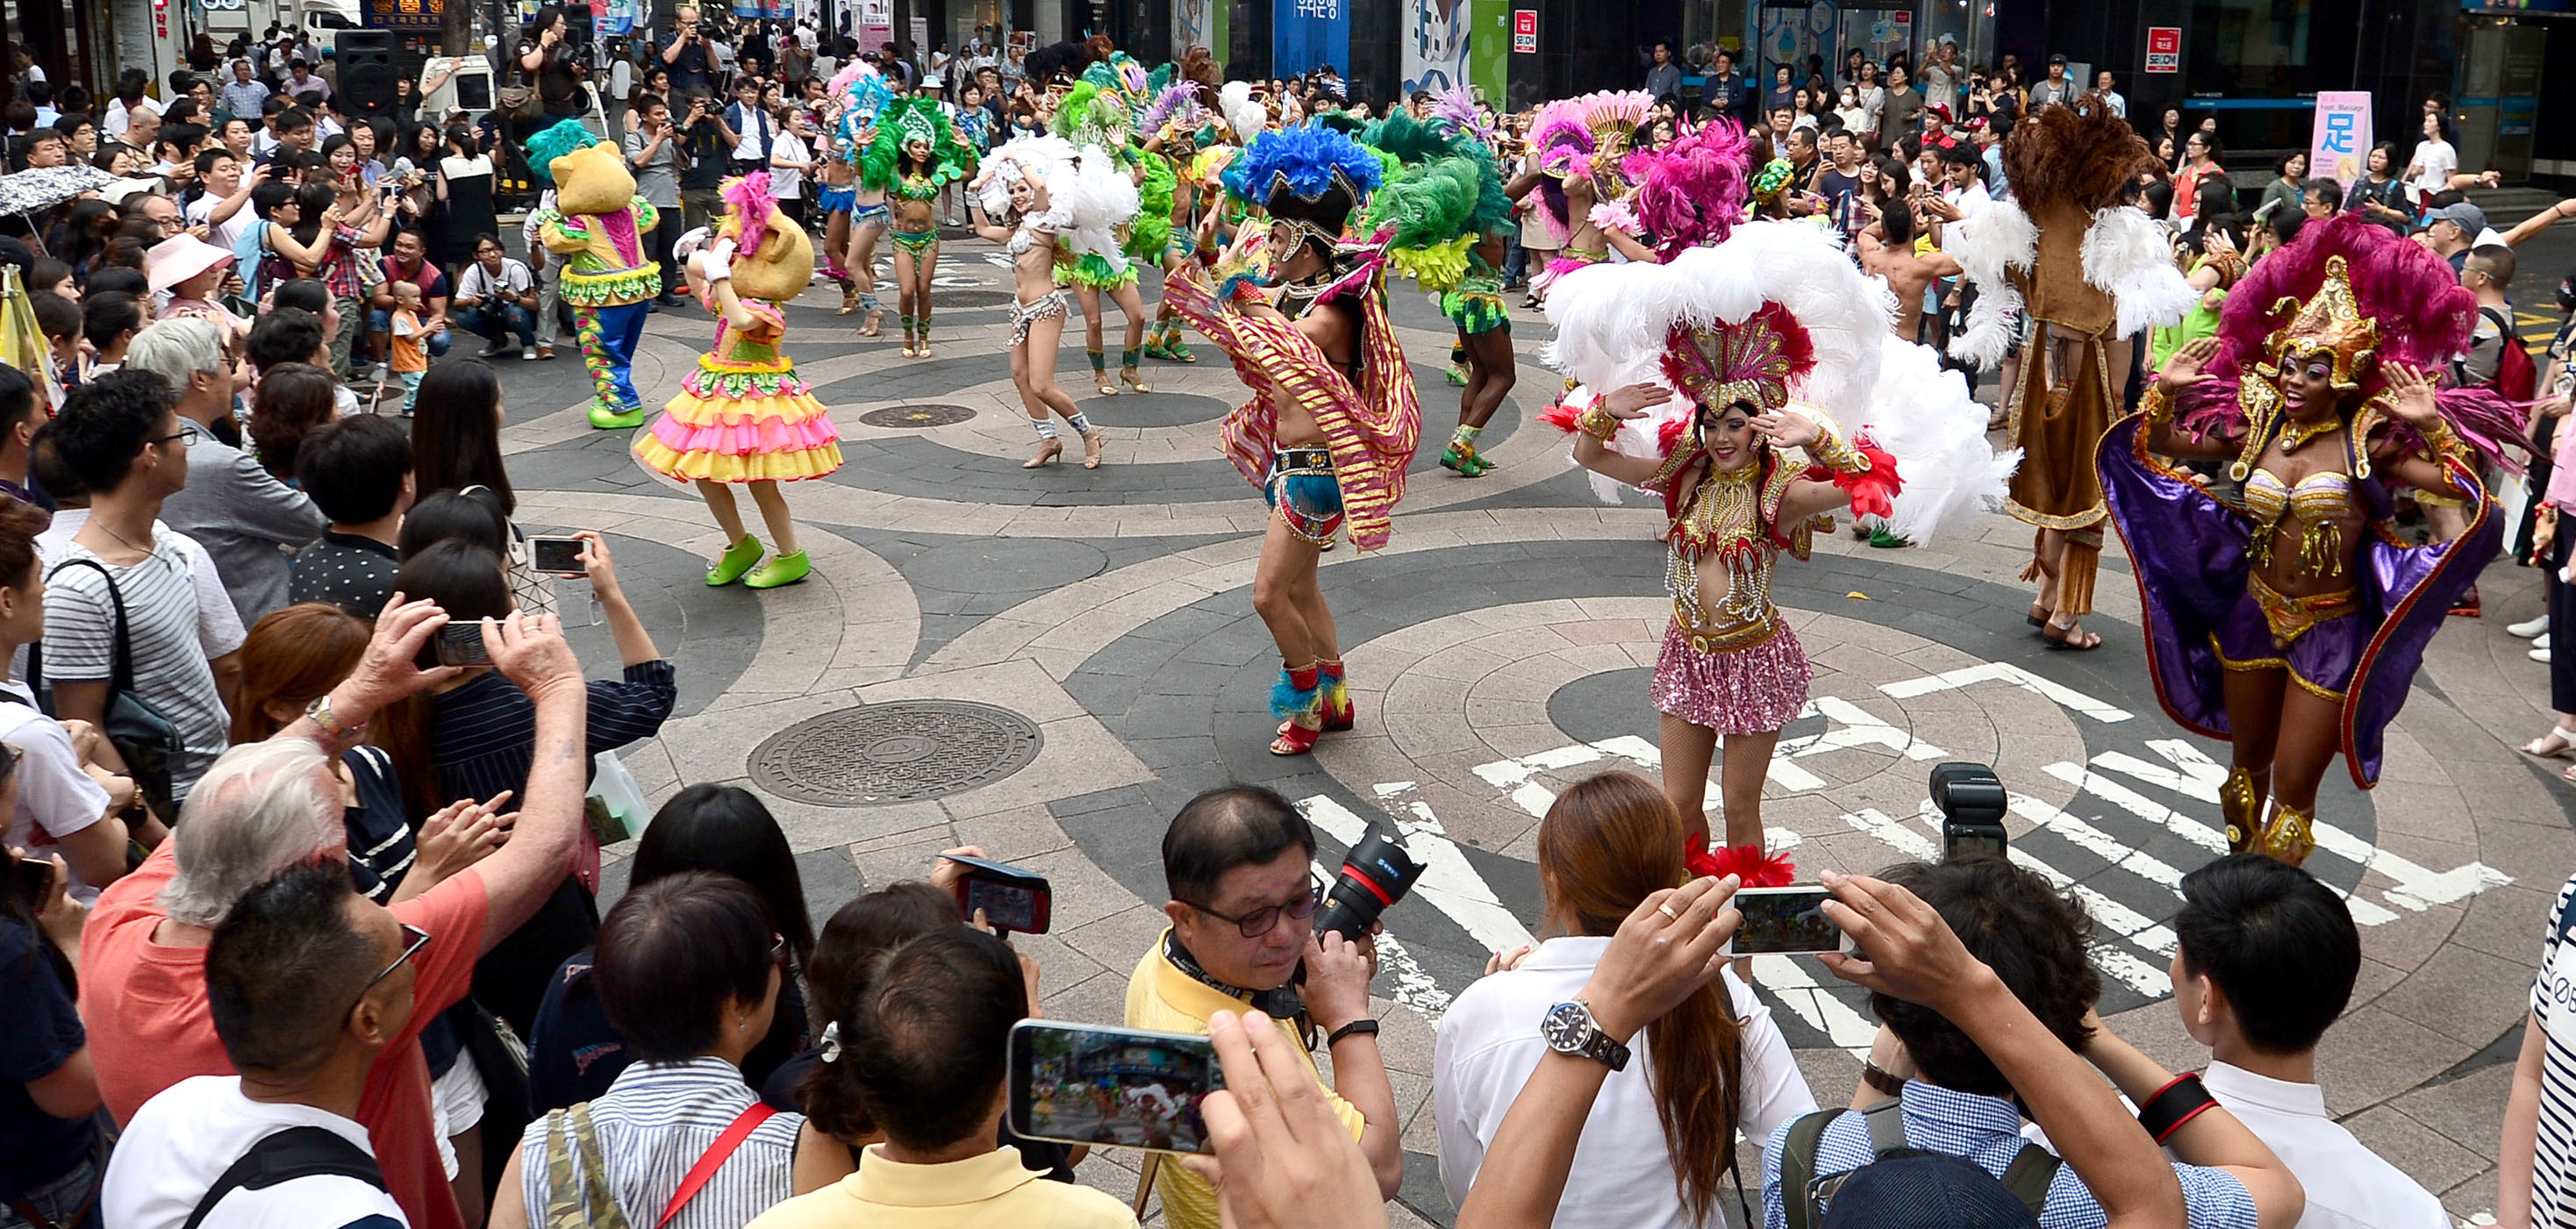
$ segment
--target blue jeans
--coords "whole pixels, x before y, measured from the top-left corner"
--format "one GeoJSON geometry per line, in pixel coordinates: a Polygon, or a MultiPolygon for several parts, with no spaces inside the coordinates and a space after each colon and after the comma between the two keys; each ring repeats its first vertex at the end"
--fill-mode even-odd
{"type": "Polygon", "coordinates": [[[1501,273],[1506,286],[1518,284],[1525,280],[1527,252],[1520,244],[1516,231],[1506,235],[1507,248],[1501,273]]]}
{"type": "Polygon", "coordinates": [[[503,302],[488,307],[479,305],[455,311],[451,318],[457,327],[484,337],[495,345],[507,344],[505,334],[514,332],[521,347],[535,346],[535,314],[529,309],[514,303],[503,302]]]}
{"type": "MultiPolygon", "coordinates": [[[[447,353],[452,343],[454,330],[449,329],[431,336],[426,340],[426,353],[433,358],[447,353]]],[[[368,313],[366,326],[369,334],[389,334],[391,330],[391,312],[387,310],[373,310],[368,313]]]]}
{"type": "MultiPolygon", "coordinates": [[[[103,1173],[94,1159],[85,1157],[71,1171],[48,1183],[25,1193],[27,1203],[59,1229],[97,1229],[98,1223],[94,1199],[103,1173]]],[[[30,1229],[30,1223],[6,1206],[0,1206],[0,1229],[30,1229]]]]}

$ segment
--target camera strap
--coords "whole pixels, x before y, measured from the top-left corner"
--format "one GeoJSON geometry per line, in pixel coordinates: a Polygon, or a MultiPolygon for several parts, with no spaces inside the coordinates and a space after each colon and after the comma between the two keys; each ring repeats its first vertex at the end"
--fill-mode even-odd
{"type": "Polygon", "coordinates": [[[1312,1032],[1312,1024],[1301,998],[1290,985],[1267,991],[1250,991],[1224,983],[1205,972],[1173,932],[1167,932],[1164,945],[1164,956],[1179,971],[1204,985],[1235,998],[1246,1000],[1248,1005],[1276,1020],[1294,1021],[1301,1036],[1312,1032]]]}

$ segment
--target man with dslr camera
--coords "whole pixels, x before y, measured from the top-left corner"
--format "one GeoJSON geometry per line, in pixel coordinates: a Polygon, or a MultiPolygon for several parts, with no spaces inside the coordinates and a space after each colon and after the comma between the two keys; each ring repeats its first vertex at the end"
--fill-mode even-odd
{"type": "MultiPolygon", "coordinates": [[[[1312,1078],[1321,1079],[1312,1057],[1313,1036],[1323,1036],[1336,1073],[1326,1098],[1335,1116],[1356,1138],[1384,1198],[1391,1198],[1402,1180],[1401,1127],[1391,1083],[1378,1048],[1367,988],[1377,966],[1373,941],[1313,930],[1322,891],[1311,870],[1317,842],[1305,818],[1279,794],[1264,787],[1228,786],[1203,793],[1183,808],[1163,837],[1163,859],[1170,899],[1163,908],[1172,923],[1140,961],[1128,988],[1124,1023],[1133,1028],[1207,1035],[1215,1014],[1257,1008],[1278,1024],[1312,1078]]],[[[1219,1222],[1216,1194],[1205,1178],[1183,1167],[1166,1165],[1158,1179],[1167,1224],[1176,1229],[1215,1229],[1219,1222]]]]}
{"type": "MultiPolygon", "coordinates": [[[[2139,1108],[2139,1124],[2172,1154],[2191,1229],[2292,1229],[2306,1206],[2301,1185],[2280,1160],[2190,1075],[2179,1079],[2105,1029],[2092,1009],[2101,981],[2088,959],[2093,920],[2036,874],[1995,855],[1977,855],[1895,868],[1883,880],[1921,900],[1995,980],[1984,985],[2010,993],[2044,1031],[2087,1060],[2139,1108]]],[[[2043,1229],[2104,1225],[2104,1202],[2072,1166],[2062,1167],[2034,1146],[2026,1156],[2015,1085],[1974,1036],[1926,995],[1902,996],[1872,979],[1866,958],[1827,954],[1819,959],[1844,979],[1873,987],[1872,1010],[1884,1024],[1852,1109],[1896,1101],[1894,1110],[1841,1114],[1821,1126],[1806,1118],[1782,1127],[1765,1146],[1762,1175],[1767,1229],[1786,1229],[1792,1200],[1800,1204],[1799,1224],[1817,1223],[1804,1213],[1812,1193],[1878,1159],[1890,1143],[1970,1159],[2024,1196],[2043,1229]]],[[[1868,952],[1870,942],[1852,929],[1875,919],[1830,872],[1825,878],[1842,899],[1825,911],[1868,952]]]]}
{"type": "Polygon", "coordinates": [[[675,11],[673,28],[657,54],[669,75],[675,103],[680,99],[703,97],[712,93],[713,57],[699,28],[699,11],[694,5],[680,5],[675,11]]]}

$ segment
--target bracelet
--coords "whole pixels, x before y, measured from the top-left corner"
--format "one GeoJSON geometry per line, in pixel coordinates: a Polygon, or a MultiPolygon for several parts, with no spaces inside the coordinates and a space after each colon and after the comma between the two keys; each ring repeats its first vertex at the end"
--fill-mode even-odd
{"type": "Polygon", "coordinates": [[[2166,422],[2172,415],[2172,400],[2159,381],[2150,380],[2140,402],[2140,411],[2150,429],[2166,422]]]}
{"type": "Polygon", "coordinates": [[[1842,438],[1832,422],[1819,420],[1817,424],[1817,438],[1806,445],[1806,451],[1812,461],[1835,473],[1848,474],[1868,472],[1872,467],[1868,458],[1842,438]]]}
{"type": "Polygon", "coordinates": [[[2147,1099],[2138,1113],[2138,1121],[2160,1147],[2193,1118],[2218,1105],[2217,1099],[2208,1092],[2197,1074],[2186,1073],[2176,1077],[2147,1099]]]}
{"type": "Polygon", "coordinates": [[[1344,1038],[1356,1035],[1377,1035],[1380,1031],[1380,1023],[1377,1019],[1364,1018],[1346,1024],[1329,1032],[1327,1040],[1327,1048],[1328,1052],[1344,1038]]]}
{"type": "Polygon", "coordinates": [[[1620,420],[1599,400],[1577,417],[1575,425],[1577,431],[1606,443],[1617,433],[1620,420]]]}
{"type": "Polygon", "coordinates": [[[1862,1063],[1861,1083],[1887,1096],[1901,1098],[1906,1081],[1865,1058],[1862,1063]]]}

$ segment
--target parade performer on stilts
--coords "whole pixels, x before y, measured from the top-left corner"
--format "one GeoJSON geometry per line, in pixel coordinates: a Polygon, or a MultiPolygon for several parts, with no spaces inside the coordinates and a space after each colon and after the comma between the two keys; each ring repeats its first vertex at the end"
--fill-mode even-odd
{"type": "Polygon", "coordinates": [[[2151,675],[2161,704],[2179,725],[2232,745],[2232,765],[2219,794],[2230,850],[2254,850],[2296,865],[2314,845],[2318,785],[2339,752],[2357,786],[2371,789],[2380,774],[2384,731],[2406,700],[2424,651],[2451,606],[2501,548],[2502,523],[2478,478],[2520,430],[2519,408],[2485,388],[2439,388],[2437,372],[2470,341],[2478,306],[2439,255],[2370,222],[2350,215],[2310,221],[2292,244],[2264,256],[2230,294],[2217,335],[2186,346],[2166,363],[2139,413],[2116,422],[2099,442],[2098,473],[2140,586],[2151,675]],[[2472,519],[2456,540],[2411,547],[2394,531],[2390,483],[2455,495],[2472,519]],[[2200,477],[2166,465],[2164,457],[2225,461],[2242,490],[2242,507],[2215,497],[2200,477]]]}
{"type": "Polygon", "coordinates": [[[1886,335],[1887,299],[1813,226],[1751,222],[1715,247],[1686,247],[1666,262],[1593,267],[1560,279],[1546,311],[1559,332],[1550,357],[1580,382],[1542,420],[1576,433],[1573,460],[1609,480],[1661,496],[1669,526],[1666,587],[1674,605],[1649,694],[1659,712],[1664,784],[1697,844],[1707,841],[1708,773],[1724,739],[1720,786],[1726,847],[1702,873],[1741,873],[1748,884],[1786,882],[1787,862],[1765,856],[1760,794],[1780,731],[1804,709],[1813,674],[1798,639],[1772,598],[1772,572],[1780,554],[1806,559],[1817,519],[1843,508],[1886,516],[1925,539],[2000,490],[2008,466],[1983,445],[1983,413],[1968,400],[1964,381],[1924,380],[1936,357],[1886,335]],[[1949,470],[1914,490],[1899,477],[1930,457],[1949,470]],[[1914,452],[1900,457],[1881,436],[1901,438],[1914,452]]]}
{"type": "Polygon", "coordinates": [[[553,181],[555,204],[539,208],[528,222],[529,233],[566,263],[560,278],[561,299],[573,306],[582,355],[596,392],[588,417],[596,429],[623,429],[640,425],[646,413],[632,384],[631,365],[652,300],[663,291],[660,266],[649,257],[641,238],[658,224],[658,211],[638,193],[635,179],[616,147],[599,143],[577,120],[564,120],[527,138],[526,150],[532,171],[553,181]]]}
{"type": "Polygon", "coordinates": [[[717,318],[715,343],[648,431],[638,434],[633,450],[644,467],[675,481],[693,484],[727,538],[728,547],[705,575],[710,587],[740,581],[759,590],[795,583],[812,573],[779,483],[827,476],[843,464],[835,424],[778,346],[785,329],[782,304],[802,292],[813,277],[815,257],[807,233],[777,210],[763,171],[724,184],[728,213],[713,235],[683,237],[692,248],[684,266],[692,292],[717,318]],[[763,543],[745,527],[733,494],[733,485],[746,485],[770,535],[774,556],[760,567],[763,543]]]}
{"type": "Polygon", "coordinates": [[[931,291],[938,260],[939,236],[935,206],[942,189],[972,173],[975,160],[935,101],[923,95],[898,99],[879,116],[875,139],[861,157],[861,184],[872,191],[889,194],[894,271],[904,340],[902,356],[930,358],[931,291]]]}
{"type": "Polygon", "coordinates": [[[1102,168],[1088,184],[1081,180],[1071,145],[1053,136],[1024,136],[994,148],[984,160],[968,200],[979,236],[1004,246],[1015,275],[1015,296],[1008,342],[1013,383],[1040,443],[1023,468],[1039,469],[1062,455],[1063,445],[1050,415],[1061,416],[1083,441],[1085,469],[1102,464],[1102,435],[1055,382],[1055,363],[1067,313],[1066,295],[1054,282],[1059,234],[1078,229],[1077,208],[1100,208],[1097,199],[1112,196],[1125,181],[1102,168]]]}
{"type": "MultiPolygon", "coordinates": [[[[1106,244],[1076,242],[1057,266],[1057,284],[1071,288],[1085,316],[1086,344],[1095,384],[1100,395],[1115,396],[1123,383],[1141,393],[1151,390],[1141,379],[1140,352],[1148,319],[1138,289],[1138,273],[1128,254],[1134,231],[1143,214],[1140,195],[1138,208],[1130,211],[1106,244]],[[1114,384],[1107,373],[1101,301],[1105,290],[1127,320],[1119,380],[1114,384]]],[[[1088,78],[1073,85],[1057,102],[1049,131],[1073,144],[1081,160],[1098,162],[1129,178],[1134,187],[1137,166],[1130,140],[1132,117],[1119,98],[1088,78]]],[[[1107,64],[1094,64],[1095,71],[1109,71],[1107,64]]]]}
{"type": "Polygon", "coordinates": [[[1506,303],[1501,294],[1502,231],[1511,208],[1480,117],[1461,91],[1444,94],[1439,115],[1430,123],[1417,122],[1400,109],[1368,130],[1367,144],[1399,160],[1404,168],[1370,200],[1367,226],[1395,228],[1387,250],[1389,268],[1413,278],[1436,302],[1455,327],[1466,369],[1457,426],[1440,458],[1441,465],[1467,478],[1480,477],[1494,467],[1477,452],[1476,441],[1517,379],[1506,303]]]}
{"type": "MultiPolygon", "coordinates": [[[[827,246],[850,280],[839,314],[846,315],[855,310],[864,312],[860,336],[873,337],[880,334],[883,314],[873,265],[877,237],[887,229],[889,216],[885,189],[858,184],[851,189],[849,210],[826,231],[827,246]]],[[[891,88],[874,67],[855,62],[834,75],[830,97],[841,112],[835,126],[838,153],[844,163],[854,168],[877,138],[878,121],[894,98],[891,88]]]]}
{"type": "MultiPolygon", "coordinates": [[[[1276,641],[1283,667],[1272,695],[1272,713],[1283,720],[1270,750],[1277,755],[1308,754],[1324,731],[1351,729],[1354,717],[1333,619],[1316,576],[1321,551],[1344,528],[1362,553],[1385,546],[1421,425],[1415,389],[1386,310],[1379,242],[1346,247],[1342,228],[1383,177],[1380,158],[1337,132],[1303,127],[1260,136],[1224,173],[1228,193],[1267,209],[1269,229],[1241,228],[1210,282],[1210,273],[1186,264],[1166,283],[1165,298],[1227,354],[1254,397],[1224,420],[1222,449],[1273,508],[1254,583],[1254,604],[1276,641]]],[[[1201,226],[1213,230],[1220,213],[1211,209],[1201,226]]]]}
{"type": "Polygon", "coordinates": [[[2148,326],[2173,322],[2197,297],[2174,266],[2165,230],[2133,204],[2137,172],[2151,157],[2143,140],[2096,95],[2084,95],[2069,106],[2040,108],[2012,129],[2002,154],[2013,193],[1968,218],[1934,198],[1924,207],[1945,224],[1943,244],[1979,292],[1965,328],[1949,347],[1950,356],[1985,369],[2001,363],[2012,343],[2019,313],[2030,317],[2017,377],[2003,390],[2012,440],[2026,455],[2014,478],[2007,511],[2034,528],[2034,554],[2021,579],[2038,581],[2039,593],[2026,618],[2054,648],[2090,650],[2102,641],[2078,621],[2091,611],[2105,509],[2093,451],[2119,406],[2135,340],[2148,326]]]}

